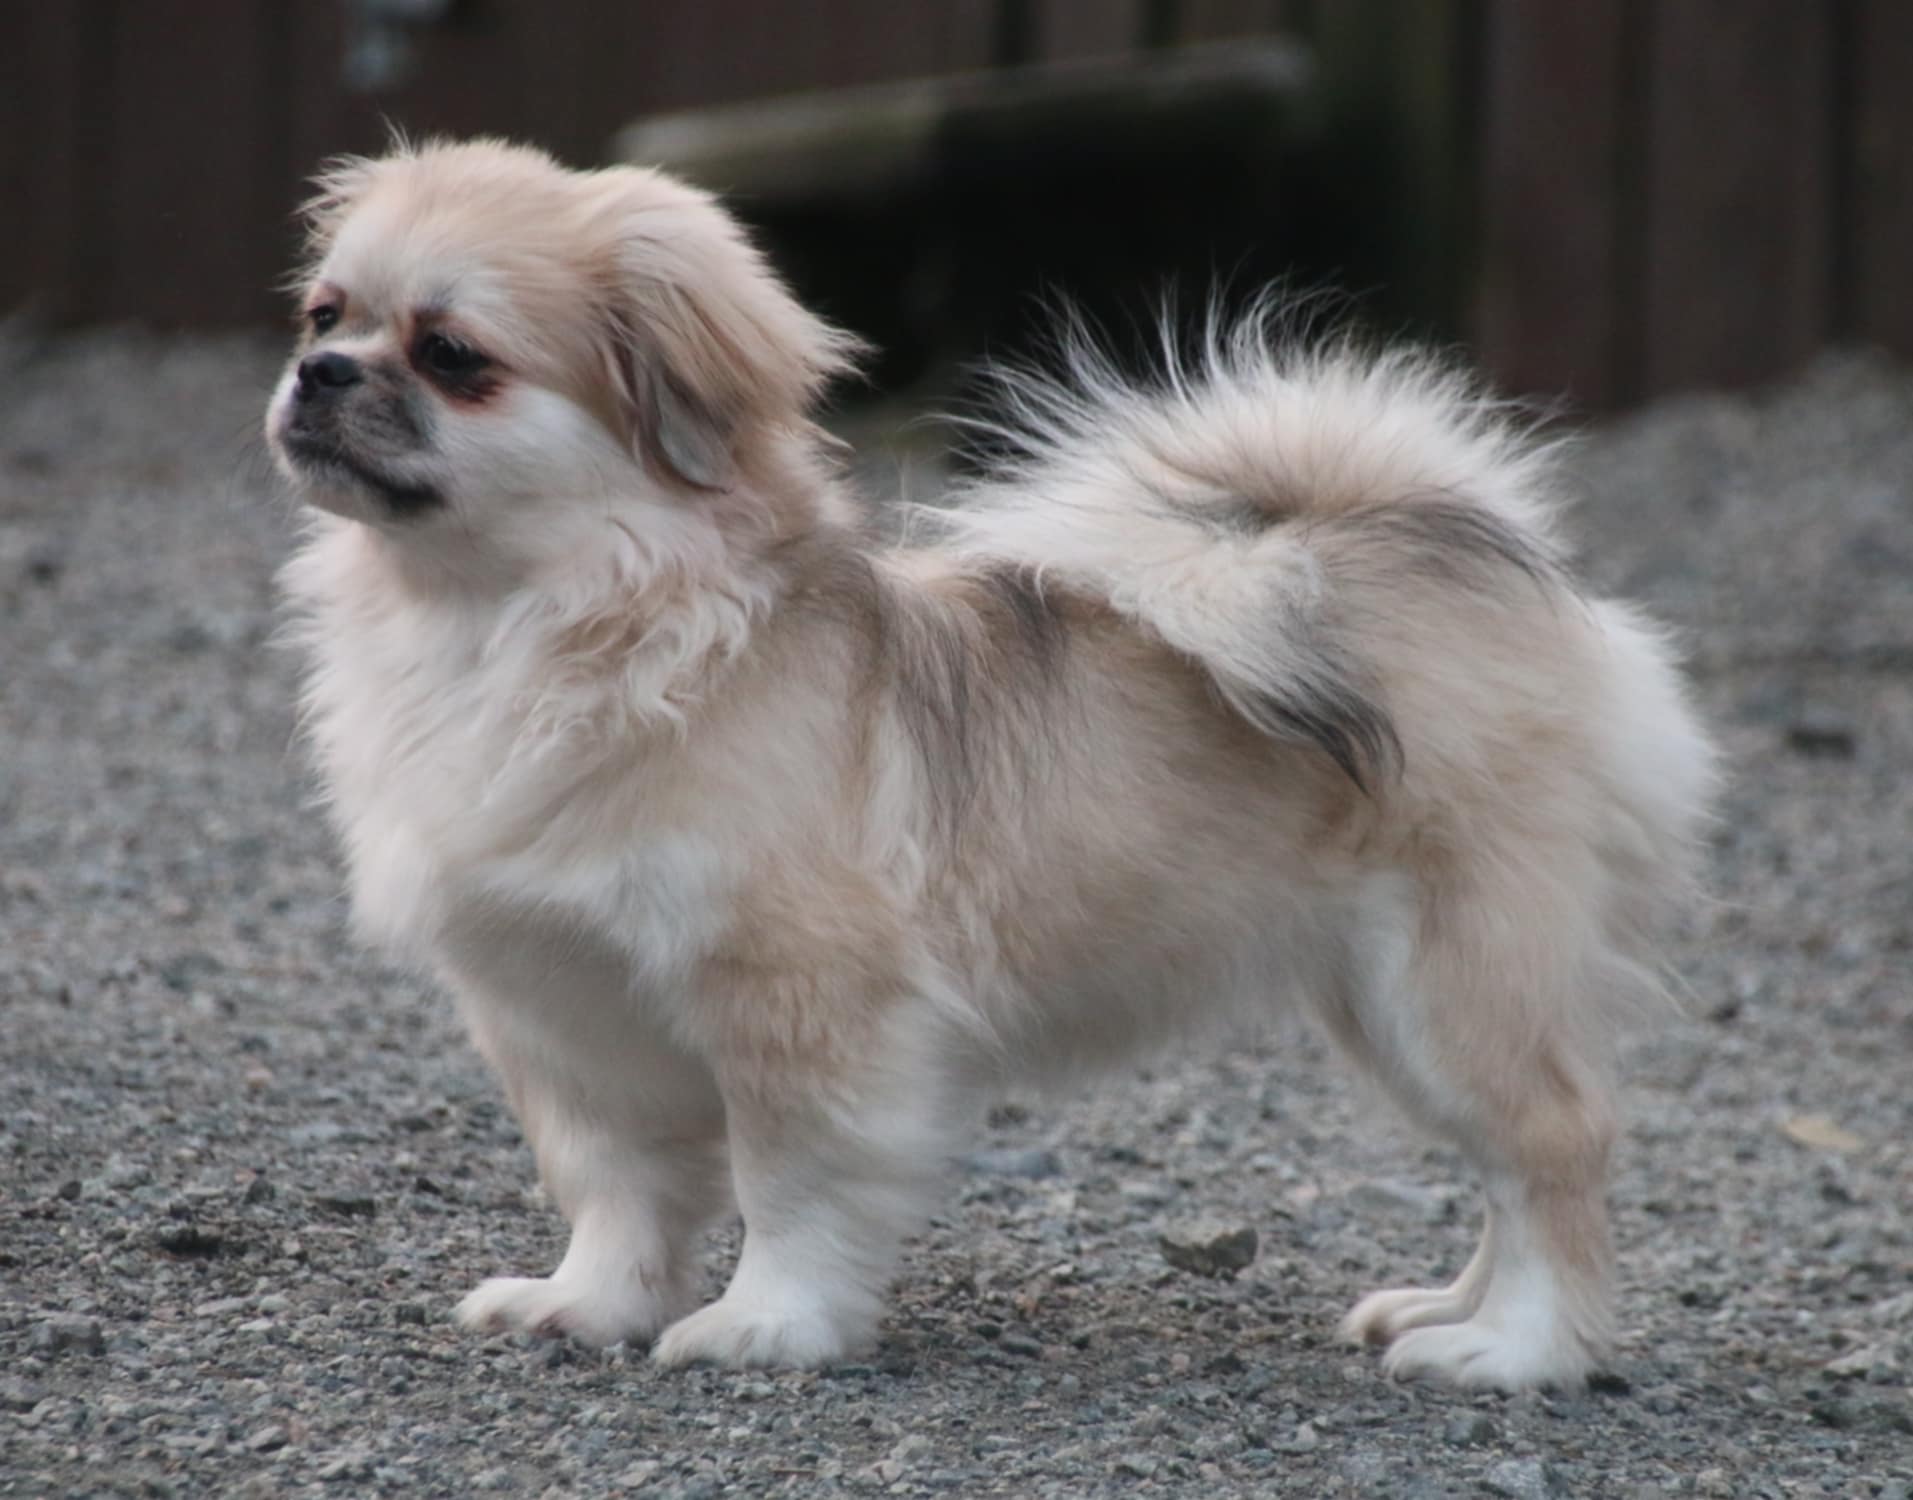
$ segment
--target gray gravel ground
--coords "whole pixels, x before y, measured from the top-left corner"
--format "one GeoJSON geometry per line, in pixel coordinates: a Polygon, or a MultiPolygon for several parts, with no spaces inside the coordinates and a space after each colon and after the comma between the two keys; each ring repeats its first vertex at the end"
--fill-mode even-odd
{"type": "MultiPolygon", "coordinates": [[[[1161,1063],[1077,1098],[1013,1100],[993,1114],[907,1269],[877,1354],[827,1374],[656,1374],[639,1355],[459,1334],[446,1312],[480,1276],[553,1263],[562,1237],[503,1102],[438,999],[347,941],[335,862],[290,746],[289,661],[270,648],[270,575],[288,526],[251,436],[277,354],[257,342],[161,342],[123,334],[65,341],[0,365],[0,1495],[1090,1495],[1909,1496],[1913,1470],[1913,375],[1868,359],[1831,359],[1762,397],[1666,403],[1597,436],[1586,449],[1582,527],[1597,576],[1643,595],[1683,629],[1737,774],[1713,847],[1718,904],[1689,921],[1677,951],[1692,1009],[1630,1047],[1631,1128],[1616,1187],[1626,1335],[1614,1374],[1582,1398],[1470,1396],[1383,1381],[1371,1356],[1331,1342],[1339,1312],[1376,1284],[1451,1274],[1473,1243],[1473,1204],[1457,1161],[1361,1103],[1312,1037],[1161,1063]],[[1158,1236],[1201,1215],[1260,1236],[1260,1255],[1232,1281],[1172,1265],[1158,1236]]],[[[713,1247],[713,1288],[734,1240],[713,1247]]]]}

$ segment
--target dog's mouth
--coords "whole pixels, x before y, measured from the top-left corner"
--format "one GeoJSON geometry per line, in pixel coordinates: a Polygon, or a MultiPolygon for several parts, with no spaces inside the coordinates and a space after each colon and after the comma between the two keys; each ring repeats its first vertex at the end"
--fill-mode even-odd
{"type": "Polygon", "coordinates": [[[410,517],[444,507],[444,497],[435,486],[386,474],[331,439],[293,428],[284,433],[281,446],[296,468],[313,479],[335,481],[343,479],[379,497],[395,515],[410,517]]]}

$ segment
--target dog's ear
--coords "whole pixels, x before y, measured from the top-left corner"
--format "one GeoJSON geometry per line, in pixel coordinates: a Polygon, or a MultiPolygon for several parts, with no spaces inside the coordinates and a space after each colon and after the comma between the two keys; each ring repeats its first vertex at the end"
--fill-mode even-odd
{"type": "Polygon", "coordinates": [[[736,222],[708,196],[659,174],[631,169],[604,174],[614,193],[609,285],[604,289],[610,360],[636,443],[646,461],[680,483],[701,490],[728,490],[735,480],[745,444],[773,429],[803,425],[826,382],[851,368],[858,342],[804,310],[765,263],[736,222]]]}

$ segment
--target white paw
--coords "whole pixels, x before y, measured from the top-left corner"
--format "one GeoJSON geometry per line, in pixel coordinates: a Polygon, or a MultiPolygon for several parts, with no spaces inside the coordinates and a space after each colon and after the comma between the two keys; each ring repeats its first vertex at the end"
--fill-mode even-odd
{"type": "Polygon", "coordinates": [[[568,1278],[490,1278],[460,1301],[454,1315],[463,1327],[485,1332],[524,1331],[539,1337],[568,1337],[589,1346],[604,1347],[624,1341],[646,1342],[681,1312],[689,1297],[586,1286],[568,1278]]]}
{"type": "Polygon", "coordinates": [[[1375,1292],[1363,1298],[1343,1319],[1340,1329],[1343,1338],[1352,1343],[1374,1345],[1386,1344],[1408,1331],[1430,1325],[1460,1323],[1468,1318],[1472,1311],[1465,1296],[1449,1288],[1401,1288],[1375,1292]]]}
{"type": "Polygon", "coordinates": [[[838,1360],[870,1341],[870,1330],[845,1327],[819,1309],[793,1308],[734,1299],[729,1294],[667,1328],[654,1346],[652,1358],[665,1367],[701,1363],[730,1367],[816,1367],[838,1360]]]}
{"type": "Polygon", "coordinates": [[[1387,1373],[1398,1378],[1435,1378],[1468,1388],[1491,1388],[1512,1392],[1544,1386],[1573,1390],[1583,1384],[1594,1363],[1580,1340],[1566,1334],[1520,1337],[1477,1319],[1443,1326],[1424,1327],[1405,1333],[1391,1344],[1383,1361],[1387,1373]]]}

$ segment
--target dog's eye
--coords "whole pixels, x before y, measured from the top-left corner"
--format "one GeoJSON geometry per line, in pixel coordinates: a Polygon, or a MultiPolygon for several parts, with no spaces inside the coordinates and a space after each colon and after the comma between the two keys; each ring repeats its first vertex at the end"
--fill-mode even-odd
{"type": "Polygon", "coordinates": [[[310,309],[306,315],[313,333],[322,336],[337,325],[340,316],[338,308],[327,303],[310,309]]]}
{"type": "Polygon", "coordinates": [[[489,366],[491,360],[481,352],[440,333],[427,333],[418,341],[414,353],[416,363],[431,374],[452,380],[470,377],[489,366]]]}

